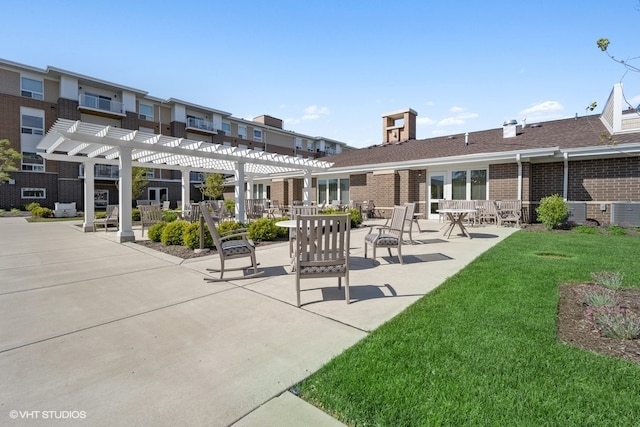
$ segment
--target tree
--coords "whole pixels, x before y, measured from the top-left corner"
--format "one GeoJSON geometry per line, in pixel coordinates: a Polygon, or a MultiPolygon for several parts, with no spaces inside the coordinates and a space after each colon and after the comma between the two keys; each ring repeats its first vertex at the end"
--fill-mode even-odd
{"type": "Polygon", "coordinates": [[[0,184],[9,181],[10,177],[8,172],[17,171],[17,164],[21,159],[21,154],[17,151],[11,147],[11,142],[7,139],[0,139],[0,184]]]}
{"type": "Polygon", "coordinates": [[[224,179],[221,173],[215,173],[211,174],[206,174],[205,179],[201,186],[199,187],[204,199],[205,196],[211,199],[215,200],[221,198],[223,194],[224,183],[224,179]]]}
{"type": "MultiPolygon", "coordinates": [[[[142,192],[149,182],[146,174],[149,170],[148,168],[140,167],[132,167],[132,182],[131,187],[132,191],[131,193],[132,199],[137,199],[142,193],[142,192]]],[[[119,188],[119,181],[116,181],[116,187],[119,188]]]]}

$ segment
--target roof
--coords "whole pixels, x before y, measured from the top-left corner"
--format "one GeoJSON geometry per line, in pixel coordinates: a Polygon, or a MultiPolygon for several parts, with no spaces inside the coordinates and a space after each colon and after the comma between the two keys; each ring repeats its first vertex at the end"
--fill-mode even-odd
{"type": "Polygon", "coordinates": [[[234,172],[238,163],[243,163],[247,175],[253,176],[298,173],[302,171],[318,172],[328,169],[333,163],[318,160],[301,158],[254,150],[220,145],[207,142],[154,134],[139,131],[64,119],[58,119],[38,145],[42,157],[49,159],[76,162],[89,162],[109,164],[119,164],[120,148],[132,148],[132,160],[138,165],[153,168],[178,169],[187,168],[194,171],[215,172],[234,172]]]}
{"type": "Polygon", "coordinates": [[[575,149],[594,147],[609,151],[614,150],[610,144],[612,140],[618,148],[631,144],[634,151],[640,149],[640,132],[615,135],[611,141],[610,134],[597,115],[586,116],[527,125],[524,129],[518,126],[516,136],[511,138],[503,138],[503,128],[468,133],[468,145],[465,144],[465,134],[455,135],[385,144],[368,147],[331,156],[331,160],[334,164],[332,170],[344,168],[348,169],[368,165],[390,165],[409,162],[417,163],[421,160],[448,159],[481,159],[489,160],[492,156],[499,158],[506,154],[522,153],[526,154],[539,153],[539,155],[549,156],[558,151],[571,151],[575,149]]]}

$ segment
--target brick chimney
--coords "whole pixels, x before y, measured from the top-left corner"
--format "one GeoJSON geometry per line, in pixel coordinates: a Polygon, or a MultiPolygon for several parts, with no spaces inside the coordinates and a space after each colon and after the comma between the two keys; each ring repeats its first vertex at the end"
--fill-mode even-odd
{"type": "Polygon", "coordinates": [[[382,116],[383,124],[383,144],[406,141],[416,138],[416,124],[417,112],[411,109],[406,109],[385,114],[382,116]]]}

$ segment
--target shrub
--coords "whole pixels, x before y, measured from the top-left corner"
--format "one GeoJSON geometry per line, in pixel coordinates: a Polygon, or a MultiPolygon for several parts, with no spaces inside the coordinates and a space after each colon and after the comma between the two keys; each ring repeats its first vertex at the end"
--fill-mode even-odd
{"type": "Polygon", "coordinates": [[[275,240],[279,235],[279,231],[278,229],[282,228],[275,225],[275,221],[272,219],[263,217],[256,220],[250,223],[248,227],[249,238],[256,241],[266,241],[275,240]]]}
{"type": "Polygon", "coordinates": [[[244,224],[234,221],[223,221],[218,225],[217,229],[219,233],[219,234],[223,235],[235,230],[239,230],[244,228],[244,224]]]}
{"type": "Polygon", "coordinates": [[[596,323],[600,328],[603,335],[611,338],[631,340],[632,339],[640,338],[640,317],[624,309],[612,309],[596,314],[595,319],[596,323]]]}
{"type": "Polygon", "coordinates": [[[189,223],[181,220],[182,221],[176,221],[169,223],[167,223],[162,231],[161,238],[161,242],[165,245],[182,245],[183,241],[183,234],[185,230],[189,223]]]}
{"type": "Polygon", "coordinates": [[[545,227],[549,230],[557,228],[560,223],[563,222],[568,215],[568,206],[566,202],[563,198],[556,194],[556,195],[549,196],[542,199],[539,206],[536,210],[538,220],[543,223],[545,227]]]}
{"type": "Polygon", "coordinates": [[[165,222],[158,222],[158,223],[151,225],[148,230],[148,236],[150,240],[156,242],[160,242],[163,230],[167,223],[165,222]]]}
{"type": "Polygon", "coordinates": [[[604,271],[598,272],[591,273],[591,277],[594,282],[599,285],[606,288],[614,290],[618,290],[622,288],[622,282],[624,275],[618,272],[613,272],[604,271]]]}
{"type": "Polygon", "coordinates": [[[572,231],[576,233],[587,234],[595,234],[597,230],[595,226],[585,225],[581,225],[573,228],[572,231]]]}
{"type": "MultiPolygon", "coordinates": [[[[200,248],[200,229],[199,222],[195,222],[193,223],[189,223],[186,227],[183,234],[183,240],[182,244],[192,249],[200,248]]],[[[213,247],[213,239],[209,229],[205,224],[204,229],[204,248],[213,247]]]]}
{"type": "Polygon", "coordinates": [[[235,212],[235,201],[231,199],[228,199],[224,201],[224,202],[226,210],[231,213],[235,212]]]}
{"type": "Polygon", "coordinates": [[[32,202],[25,205],[25,210],[33,213],[33,210],[40,207],[40,204],[36,202],[32,202]]]}
{"type": "Polygon", "coordinates": [[[591,307],[614,307],[617,305],[618,301],[616,297],[613,293],[606,292],[590,291],[586,291],[584,299],[586,304],[591,307]]]}
{"type": "Polygon", "coordinates": [[[610,234],[615,235],[625,235],[627,234],[626,230],[622,227],[617,225],[610,225],[607,228],[607,230],[610,234]]]}
{"type": "Polygon", "coordinates": [[[37,206],[32,209],[31,212],[34,217],[45,218],[49,218],[53,216],[53,211],[50,209],[45,207],[37,206]]]}
{"type": "Polygon", "coordinates": [[[359,210],[355,208],[351,208],[348,212],[350,216],[351,224],[351,228],[355,228],[359,226],[363,221],[362,215],[360,211],[359,210]]]}
{"type": "Polygon", "coordinates": [[[132,211],[132,221],[140,221],[141,219],[140,210],[137,208],[133,208],[132,211]]]}
{"type": "Polygon", "coordinates": [[[176,212],[168,211],[163,211],[162,214],[163,221],[168,222],[172,222],[177,220],[178,218],[178,216],[176,212]]]}
{"type": "Polygon", "coordinates": [[[12,214],[16,215],[20,213],[21,212],[20,210],[16,208],[12,208],[11,211],[12,214]]]}

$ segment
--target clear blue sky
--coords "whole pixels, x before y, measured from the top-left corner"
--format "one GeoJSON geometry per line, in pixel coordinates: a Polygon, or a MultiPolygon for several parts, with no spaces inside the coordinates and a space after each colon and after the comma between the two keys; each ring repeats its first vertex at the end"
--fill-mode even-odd
{"type": "Polygon", "coordinates": [[[528,123],[587,114],[585,108],[596,100],[599,114],[614,84],[622,79],[627,97],[635,105],[640,103],[640,73],[627,73],[597,48],[596,40],[604,36],[611,40],[609,51],[621,60],[640,55],[637,33],[640,16],[639,0],[545,0],[521,2],[493,1],[362,0],[180,1],[4,1],[1,8],[3,41],[0,47],[0,58],[42,68],[49,65],[139,89],[159,98],[176,98],[228,112],[247,120],[264,113],[285,120],[285,128],[313,136],[325,136],[359,147],[381,143],[382,114],[411,107],[418,112],[418,139],[500,127],[505,120],[526,118],[528,123]]]}

